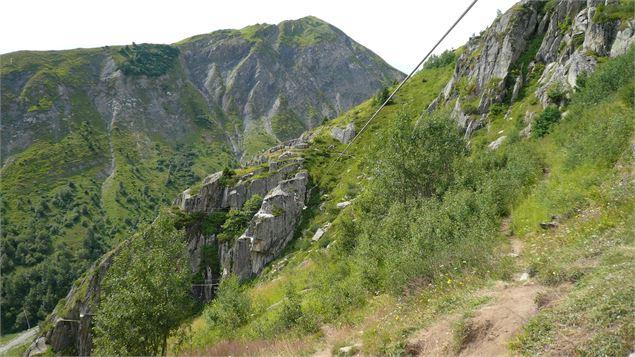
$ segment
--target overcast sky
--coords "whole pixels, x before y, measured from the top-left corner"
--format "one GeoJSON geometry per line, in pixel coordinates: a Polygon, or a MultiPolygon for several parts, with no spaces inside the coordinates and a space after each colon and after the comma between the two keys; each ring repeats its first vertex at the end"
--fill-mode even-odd
{"type": "MultiPolygon", "coordinates": [[[[0,54],[20,50],[44,50],[128,44],[132,42],[172,43],[191,36],[220,29],[238,28],[257,23],[272,23],[314,15],[334,25],[402,71],[409,72],[467,6],[472,0],[382,0],[316,0],[312,1],[292,0],[180,0],[176,1],[154,0],[113,0],[103,1],[81,0],[5,0],[0,6],[3,15],[0,24],[0,54]]],[[[441,46],[441,49],[454,48],[463,44],[471,34],[479,32],[492,22],[498,9],[505,11],[517,0],[480,0],[462,22],[441,46]]]]}

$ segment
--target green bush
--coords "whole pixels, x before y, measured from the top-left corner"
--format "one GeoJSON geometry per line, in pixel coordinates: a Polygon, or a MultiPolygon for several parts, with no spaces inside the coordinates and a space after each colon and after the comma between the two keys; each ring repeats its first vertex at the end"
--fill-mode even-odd
{"type": "MultiPolygon", "coordinates": [[[[379,106],[383,104],[389,98],[390,94],[389,88],[388,87],[384,87],[383,89],[377,92],[373,98],[373,105],[375,106],[379,106]]],[[[386,104],[387,105],[393,104],[392,103],[392,99],[386,104]]]]}
{"type": "Polygon", "coordinates": [[[183,320],[192,313],[193,300],[189,292],[191,279],[184,236],[183,232],[175,230],[173,222],[160,216],[158,220],[133,237],[124,249],[120,249],[113,259],[113,263],[105,276],[99,308],[95,317],[95,354],[100,355],[155,355],[162,351],[165,355],[166,341],[171,331],[180,325],[183,320]]]}
{"type": "Polygon", "coordinates": [[[259,210],[263,200],[260,195],[254,195],[244,203],[243,207],[239,210],[231,209],[227,215],[226,219],[222,226],[222,232],[218,234],[217,239],[219,243],[232,242],[244,232],[255,213],[259,210]]]}
{"type": "Polygon", "coordinates": [[[556,104],[560,104],[566,97],[566,91],[563,85],[559,83],[556,83],[548,89],[547,94],[547,96],[550,102],[556,104]]]}
{"type": "Polygon", "coordinates": [[[592,21],[596,23],[604,23],[617,20],[621,20],[624,21],[633,18],[633,9],[635,5],[633,0],[620,0],[616,2],[608,5],[600,3],[596,8],[592,21]]]}
{"type": "Polygon", "coordinates": [[[221,281],[216,297],[205,309],[204,314],[210,326],[221,329],[230,336],[233,331],[247,322],[252,312],[251,300],[241,287],[238,279],[234,274],[221,281]]]}
{"type": "Polygon", "coordinates": [[[561,115],[559,110],[557,106],[553,105],[548,105],[543,111],[537,118],[534,124],[533,133],[534,137],[542,137],[550,131],[552,126],[560,121],[561,115]]]}

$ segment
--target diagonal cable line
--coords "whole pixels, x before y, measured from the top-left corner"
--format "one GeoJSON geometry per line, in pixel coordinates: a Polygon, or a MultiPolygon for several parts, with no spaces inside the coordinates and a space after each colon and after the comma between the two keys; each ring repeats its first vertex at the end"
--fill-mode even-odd
{"type": "Polygon", "coordinates": [[[467,8],[458,18],[426,55],[417,65],[401,82],[398,86],[383,103],[368,120],[357,134],[353,138],[339,155],[336,160],[334,160],[328,168],[328,172],[332,166],[337,163],[352,145],[355,141],[365,130],[370,123],[402,87],[414,74],[418,69],[428,58],[448,35],[473,7],[477,2],[479,0],[473,0],[471,4],[467,8]]]}

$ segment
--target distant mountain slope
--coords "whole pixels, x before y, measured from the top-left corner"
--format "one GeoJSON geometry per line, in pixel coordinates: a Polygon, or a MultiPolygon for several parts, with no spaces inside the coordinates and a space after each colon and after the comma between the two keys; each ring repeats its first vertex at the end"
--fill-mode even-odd
{"type": "Polygon", "coordinates": [[[160,203],[170,202],[175,195],[210,172],[221,169],[280,141],[290,139],[357,104],[403,75],[376,55],[351,39],[335,27],[313,17],[271,25],[257,25],[238,30],[224,30],[193,37],[173,45],[133,44],[128,46],[41,52],[24,51],[0,55],[1,109],[0,125],[2,166],[2,275],[2,330],[21,329],[49,313],[82,269],[140,224],[155,217],[160,203]]]}

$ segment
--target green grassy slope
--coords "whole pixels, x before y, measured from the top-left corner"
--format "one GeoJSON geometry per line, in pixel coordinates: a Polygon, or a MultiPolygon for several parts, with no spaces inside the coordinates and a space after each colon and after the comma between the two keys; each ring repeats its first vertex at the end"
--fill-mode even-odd
{"type": "MultiPolygon", "coordinates": [[[[506,216],[518,238],[526,243],[528,270],[537,282],[546,286],[572,286],[572,292],[539,313],[509,347],[523,354],[550,353],[627,354],[634,340],[632,292],[633,208],[633,158],[629,144],[633,139],[633,51],[624,56],[605,61],[561,111],[568,113],[558,122],[549,126],[545,137],[520,137],[525,111],[542,111],[533,94],[537,78],[530,78],[523,98],[492,113],[487,128],[476,132],[469,142],[469,150],[449,157],[449,176],[407,174],[425,156],[446,152],[433,146],[435,136],[426,137],[417,126],[451,137],[433,116],[420,115],[450,77],[453,64],[422,70],[406,85],[393,104],[387,107],[340,162],[332,164],[342,146],[330,137],[330,128],[354,121],[358,129],[375,108],[371,100],[315,130],[317,137],[305,155],[315,189],[297,236],[286,255],[241,290],[220,286],[223,297],[206,308],[202,315],[184,324],[170,343],[174,352],[245,355],[257,350],[267,354],[302,354],[361,342],[364,354],[405,354],[411,334],[441,316],[467,314],[488,301],[477,291],[493,288],[498,280],[510,281],[519,268],[509,254],[508,239],[499,232],[500,221],[506,216]],[[226,321],[213,311],[226,311],[251,317],[244,321],[226,321]],[[400,182],[431,185],[433,194],[423,194],[400,182]],[[538,224],[549,220],[557,215],[561,228],[545,231],[538,224]],[[317,242],[310,241],[314,231],[331,223],[325,235],[317,242]],[[507,137],[499,149],[492,151],[486,145],[503,135],[507,137]],[[248,306],[228,306],[224,302],[248,298],[248,306]],[[335,204],[350,199],[354,203],[341,211],[335,204]]],[[[457,342],[461,340],[460,324],[453,327],[457,342]]],[[[435,115],[448,119],[442,110],[435,115]]]]}

